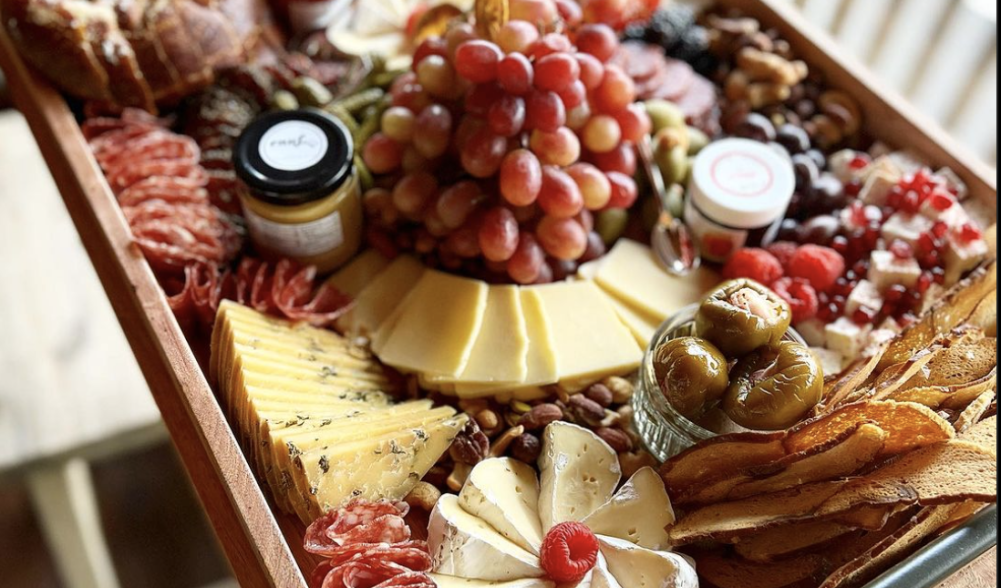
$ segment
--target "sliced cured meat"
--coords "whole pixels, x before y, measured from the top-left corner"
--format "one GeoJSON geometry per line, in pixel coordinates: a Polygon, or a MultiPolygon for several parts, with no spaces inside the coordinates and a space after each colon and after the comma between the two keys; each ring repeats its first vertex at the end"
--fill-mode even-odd
{"type": "Polygon", "coordinates": [[[163,176],[183,178],[198,182],[202,185],[207,184],[208,178],[204,169],[196,161],[180,160],[153,160],[151,161],[137,161],[107,174],[108,181],[114,191],[118,193],[140,180],[156,176],[163,176]]]}
{"type": "Polygon", "coordinates": [[[610,63],[618,66],[636,81],[644,80],[654,75],[659,65],[663,63],[664,59],[663,51],[658,47],[638,42],[625,42],[620,45],[616,53],[612,56],[610,63]]]}
{"type": "Polygon", "coordinates": [[[682,98],[690,89],[698,76],[690,65],[680,60],[667,59],[661,71],[658,82],[649,97],[654,98],[660,98],[676,102],[682,98]]]}
{"type": "Polygon", "coordinates": [[[99,164],[110,172],[131,164],[135,161],[170,160],[194,162],[198,162],[200,158],[200,150],[193,139],[165,131],[147,133],[123,143],[120,149],[107,151],[97,156],[99,164]]]}
{"type": "Polygon", "coordinates": [[[689,90],[675,102],[684,113],[689,124],[702,130],[711,136],[716,133],[718,124],[717,97],[715,85],[707,79],[697,76],[689,90]]]}
{"type": "Polygon", "coordinates": [[[153,177],[142,180],[130,186],[121,192],[118,197],[118,202],[122,208],[136,206],[148,201],[159,200],[167,203],[184,204],[209,204],[209,194],[207,189],[190,180],[177,178],[153,177]]]}
{"type": "MultiPolygon", "coordinates": [[[[387,533],[380,540],[373,534],[373,530],[381,531],[388,528],[383,517],[396,517],[402,521],[409,511],[409,506],[404,503],[396,503],[385,501],[376,502],[360,500],[356,500],[336,510],[326,513],[311,524],[305,534],[304,547],[310,552],[316,546],[323,546],[332,544],[343,545],[349,542],[376,543],[382,542],[391,543],[406,541],[410,536],[409,528],[404,522],[402,526],[404,531],[395,531],[391,534],[387,533]]],[[[290,264],[279,262],[280,267],[275,273],[288,273],[290,264]]]]}
{"type": "Polygon", "coordinates": [[[436,588],[436,584],[428,574],[424,572],[405,572],[395,576],[376,586],[375,588],[436,588]]]}

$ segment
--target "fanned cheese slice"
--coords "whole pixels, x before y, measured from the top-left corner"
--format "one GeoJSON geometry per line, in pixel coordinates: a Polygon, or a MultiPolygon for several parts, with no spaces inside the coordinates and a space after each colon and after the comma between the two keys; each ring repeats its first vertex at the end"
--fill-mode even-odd
{"type": "Polygon", "coordinates": [[[539,510],[543,534],[556,524],[563,522],[584,520],[610,499],[621,478],[621,473],[616,452],[593,433],[576,425],[557,421],[545,428],[542,441],[542,450],[539,461],[541,487],[539,501],[539,510]]]}
{"type": "Polygon", "coordinates": [[[671,503],[662,480],[655,470],[649,467],[644,467],[637,471],[610,500],[583,521],[594,533],[619,538],[649,549],[665,549],[669,542],[666,527],[674,523],[675,517],[671,503]]]}
{"type": "Polygon", "coordinates": [[[620,239],[603,259],[594,278],[604,289],[646,313],[662,321],[683,307],[700,301],[708,290],[720,281],[718,275],[704,266],[683,278],[670,275],[659,265],[652,250],[647,246],[628,239],[620,239]]]}
{"type": "Polygon", "coordinates": [[[529,578],[504,582],[499,582],[479,580],[473,580],[434,573],[429,574],[439,588],[557,588],[553,582],[539,578],[529,578]]]}
{"type": "Polygon", "coordinates": [[[412,256],[404,255],[395,259],[356,296],[354,306],[337,321],[338,330],[351,336],[369,336],[374,333],[419,280],[425,269],[422,263],[412,256]]]}
{"type": "Polygon", "coordinates": [[[519,389],[537,390],[538,387],[555,383],[558,379],[556,349],[553,337],[552,327],[546,315],[538,292],[529,288],[521,288],[519,293],[522,311],[524,316],[528,346],[526,354],[526,378],[516,386],[503,384],[477,384],[455,383],[454,394],[461,398],[474,398],[494,395],[500,392],[511,391],[516,397],[519,389]]]}
{"type": "Polygon", "coordinates": [[[414,287],[403,311],[381,349],[375,350],[383,362],[403,371],[414,372],[426,372],[454,376],[460,374],[469,360],[474,343],[480,331],[487,302],[487,285],[481,281],[456,276],[429,269],[414,287]]]}
{"type": "Polygon", "coordinates": [[[535,470],[525,463],[509,458],[492,458],[481,462],[472,470],[459,495],[460,506],[467,512],[485,521],[503,536],[532,553],[538,554],[543,539],[538,510],[539,486],[535,470]]]}
{"type": "Polygon", "coordinates": [[[698,578],[694,567],[681,555],[669,552],[648,550],[623,540],[599,535],[598,539],[601,553],[607,562],[608,570],[623,587],[634,588],[698,588],[698,578]]]}
{"type": "Polygon", "coordinates": [[[603,556],[599,553],[597,562],[595,566],[578,588],[624,588],[612,574],[607,567],[607,562],[603,556]]]}
{"type": "Polygon", "coordinates": [[[590,376],[599,377],[610,374],[624,373],[637,369],[644,353],[633,337],[616,315],[606,297],[594,283],[589,281],[580,281],[549,284],[527,288],[538,293],[542,302],[542,307],[551,325],[556,353],[558,376],[560,380],[576,380],[590,376]]]}
{"type": "Polygon", "coordinates": [[[433,561],[433,569],[438,573],[488,581],[507,581],[544,576],[537,556],[526,551],[504,537],[486,523],[463,510],[456,496],[447,494],[441,497],[431,513],[428,530],[428,542],[433,561]]]}
{"type": "Polygon", "coordinates": [[[328,279],[327,283],[335,287],[341,292],[353,298],[357,297],[365,287],[377,277],[390,263],[388,259],[374,249],[367,249],[359,254],[345,266],[328,279]]]}
{"type": "Polygon", "coordinates": [[[433,383],[488,383],[517,384],[525,381],[527,373],[527,357],[529,344],[519,291],[517,286],[495,286],[489,287],[482,325],[471,351],[468,363],[458,376],[429,374],[426,379],[433,383]]]}
{"type": "Polygon", "coordinates": [[[624,302],[612,294],[605,292],[606,298],[618,317],[631,333],[641,347],[645,349],[653,338],[655,332],[662,321],[624,302]]]}

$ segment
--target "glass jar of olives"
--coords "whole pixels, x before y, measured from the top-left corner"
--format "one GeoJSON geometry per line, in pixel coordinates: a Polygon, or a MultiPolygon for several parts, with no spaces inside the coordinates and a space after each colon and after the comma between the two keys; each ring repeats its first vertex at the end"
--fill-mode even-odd
{"type": "MultiPolygon", "coordinates": [[[[640,378],[633,401],[635,428],[650,452],[659,460],[664,461],[697,443],[720,434],[750,430],[728,419],[718,407],[696,414],[694,408],[700,400],[713,402],[721,399],[720,369],[725,380],[727,366],[718,364],[727,360],[715,346],[696,337],[696,316],[701,305],[694,304],[683,308],[664,322],[654,335],[641,366],[640,378]],[[665,382],[682,382],[691,387],[694,393],[678,389],[674,390],[661,386],[665,382]],[[674,363],[671,373],[665,373],[664,363],[672,360],[683,359],[674,363]],[[692,397],[700,394],[705,395],[701,399],[692,397]]],[[[787,328],[781,338],[780,343],[793,342],[805,347],[805,342],[793,328],[787,328]]]]}

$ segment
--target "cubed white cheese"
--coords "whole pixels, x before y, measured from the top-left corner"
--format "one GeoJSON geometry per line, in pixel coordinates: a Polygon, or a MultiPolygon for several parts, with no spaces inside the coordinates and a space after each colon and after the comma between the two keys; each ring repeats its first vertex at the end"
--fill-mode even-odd
{"type": "Polygon", "coordinates": [[[866,345],[869,335],[872,330],[872,325],[868,324],[860,326],[847,317],[842,317],[827,325],[826,330],[828,349],[838,352],[848,361],[855,359],[866,345]]]}
{"type": "Polygon", "coordinates": [[[899,175],[892,175],[882,171],[877,171],[874,173],[869,174],[859,193],[859,199],[866,204],[872,204],[878,206],[884,206],[887,201],[887,197],[893,187],[898,183],[899,175]]]}
{"type": "Polygon", "coordinates": [[[921,273],[920,266],[914,258],[898,259],[891,251],[875,251],[871,254],[870,266],[867,276],[868,281],[872,282],[881,292],[885,292],[889,287],[895,284],[901,284],[909,288],[915,285],[921,273]]]}
{"type": "Polygon", "coordinates": [[[959,227],[968,222],[969,222],[969,216],[964,207],[956,202],[951,206],[944,210],[940,210],[932,206],[930,198],[922,204],[920,211],[921,215],[933,221],[941,221],[951,228],[959,227]]]}
{"type": "Polygon", "coordinates": [[[888,330],[898,335],[902,330],[901,325],[892,317],[888,317],[880,324],[879,329],[884,330],[888,330]]]}
{"type": "Polygon", "coordinates": [[[873,310],[878,310],[882,308],[883,302],[883,298],[879,290],[874,283],[867,280],[861,280],[852,291],[845,302],[845,315],[852,316],[854,312],[863,306],[873,310]]]}
{"type": "Polygon", "coordinates": [[[868,180],[872,175],[880,173],[889,176],[896,182],[902,178],[903,174],[901,170],[893,160],[892,158],[885,154],[878,155],[871,152],[870,156],[874,158],[870,165],[863,171],[863,176],[864,180],[868,180]]]}
{"type": "Polygon", "coordinates": [[[950,168],[946,167],[943,167],[935,172],[935,175],[945,179],[948,186],[954,190],[960,201],[964,200],[968,193],[968,188],[964,181],[950,168]]]}
{"type": "Polygon", "coordinates": [[[958,281],[964,273],[976,267],[988,253],[987,243],[982,239],[976,239],[964,243],[955,232],[950,231],[946,237],[946,243],[943,253],[943,258],[945,265],[945,285],[951,285],[958,281]]]}
{"type": "Polygon", "coordinates": [[[826,335],[825,333],[826,323],[817,318],[813,318],[797,323],[795,329],[809,346],[818,347],[826,347],[826,335]]]}
{"type": "Polygon", "coordinates": [[[931,219],[919,214],[910,214],[902,212],[892,214],[882,226],[881,235],[889,245],[893,240],[899,239],[908,243],[915,248],[921,235],[930,231],[934,223],[931,219]]]}
{"type": "Polygon", "coordinates": [[[856,178],[857,172],[851,168],[850,163],[859,153],[852,149],[843,149],[832,154],[828,158],[828,170],[845,184],[856,178]]]}
{"type": "Polygon", "coordinates": [[[889,329],[874,329],[869,336],[867,344],[860,354],[864,357],[870,357],[876,354],[883,345],[896,337],[896,333],[889,329]]]}
{"type": "Polygon", "coordinates": [[[811,346],[810,348],[819,361],[825,377],[832,376],[840,373],[843,368],[844,359],[840,353],[836,351],[822,347],[811,346]]]}
{"type": "Polygon", "coordinates": [[[893,151],[886,156],[900,169],[902,174],[913,174],[925,166],[921,160],[912,153],[905,151],[893,151]]]}

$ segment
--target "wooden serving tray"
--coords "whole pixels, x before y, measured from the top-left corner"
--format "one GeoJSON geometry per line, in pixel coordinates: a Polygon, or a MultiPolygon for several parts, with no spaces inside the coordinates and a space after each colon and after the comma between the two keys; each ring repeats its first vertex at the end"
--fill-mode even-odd
{"type": "MultiPolygon", "coordinates": [[[[172,314],[166,300],[140,250],[132,242],[128,226],[64,98],[22,61],[9,38],[0,26],[0,65],[6,74],[14,102],[27,119],[142,370],[175,445],[240,584],[246,587],[306,588],[305,576],[316,562],[300,548],[304,527],[296,520],[275,510],[259,486],[202,370],[172,314]]],[[[892,145],[908,147],[935,166],[949,166],[968,184],[973,198],[996,202],[996,173],[952,141],[940,128],[914,111],[902,99],[883,90],[858,64],[849,61],[830,39],[802,19],[790,5],[779,0],[718,0],[719,5],[739,7],[743,12],[779,29],[809,66],[824,72],[830,84],[853,95],[862,106],[868,131],[892,145]]],[[[995,585],[996,567],[993,551],[989,551],[941,585],[951,588],[995,585]]]]}

